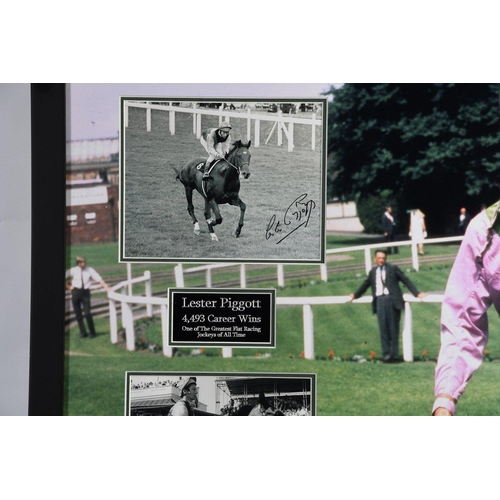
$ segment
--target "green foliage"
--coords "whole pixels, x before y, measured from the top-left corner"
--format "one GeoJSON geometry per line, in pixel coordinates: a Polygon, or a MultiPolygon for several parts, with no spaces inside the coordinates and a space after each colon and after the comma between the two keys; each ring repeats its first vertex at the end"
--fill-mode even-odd
{"type": "Polygon", "coordinates": [[[466,202],[473,208],[472,212],[478,211],[481,203],[490,203],[498,199],[498,186],[500,179],[500,124],[498,103],[500,84],[346,84],[338,89],[330,88],[334,98],[329,109],[329,178],[331,182],[329,196],[352,200],[357,196],[379,195],[383,190],[389,190],[395,194],[402,209],[412,207],[419,208],[428,215],[428,227],[440,232],[451,226],[453,217],[466,202]]]}
{"type": "MultiPolygon", "coordinates": [[[[381,219],[387,207],[390,206],[398,207],[391,192],[386,190],[382,192],[379,196],[374,196],[370,195],[365,197],[359,197],[357,204],[357,213],[365,232],[371,234],[382,233],[383,231],[381,219]]],[[[394,209],[393,214],[396,221],[398,220],[397,209],[394,209]]]]}

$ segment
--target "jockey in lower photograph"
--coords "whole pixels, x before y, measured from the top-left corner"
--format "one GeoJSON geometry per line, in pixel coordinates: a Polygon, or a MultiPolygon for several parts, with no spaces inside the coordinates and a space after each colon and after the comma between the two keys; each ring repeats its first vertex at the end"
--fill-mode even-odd
{"type": "Polygon", "coordinates": [[[230,126],[229,122],[225,121],[218,127],[205,130],[201,135],[200,142],[209,155],[203,168],[203,179],[209,178],[209,168],[211,163],[215,160],[220,159],[224,159],[226,154],[230,151],[231,141],[230,131],[232,127],[230,126]]]}

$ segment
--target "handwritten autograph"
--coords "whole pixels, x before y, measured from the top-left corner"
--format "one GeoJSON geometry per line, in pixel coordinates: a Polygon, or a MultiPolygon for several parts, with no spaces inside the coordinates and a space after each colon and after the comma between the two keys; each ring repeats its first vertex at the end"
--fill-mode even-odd
{"type": "Polygon", "coordinates": [[[288,207],[285,212],[282,220],[278,220],[275,213],[271,218],[266,229],[266,240],[275,237],[281,238],[275,244],[279,244],[289,236],[302,227],[307,227],[313,210],[316,208],[316,203],[312,200],[307,200],[307,194],[300,194],[288,207]]]}

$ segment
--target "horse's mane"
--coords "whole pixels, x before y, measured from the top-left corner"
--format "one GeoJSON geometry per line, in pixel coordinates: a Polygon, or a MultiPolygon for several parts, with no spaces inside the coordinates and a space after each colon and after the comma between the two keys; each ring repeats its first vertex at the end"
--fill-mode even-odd
{"type": "Polygon", "coordinates": [[[250,148],[251,142],[251,140],[249,140],[247,144],[243,144],[241,140],[237,140],[232,143],[232,149],[228,152],[228,156],[232,154],[241,147],[250,148]]]}

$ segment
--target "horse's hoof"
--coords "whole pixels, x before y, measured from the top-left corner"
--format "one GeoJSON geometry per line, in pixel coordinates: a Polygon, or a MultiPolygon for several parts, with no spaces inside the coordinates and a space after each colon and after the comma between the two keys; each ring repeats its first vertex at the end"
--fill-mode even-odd
{"type": "Polygon", "coordinates": [[[217,235],[214,233],[212,233],[211,236],[212,241],[219,241],[217,235]]]}
{"type": "Polygon", "coordinates": [[[198,236],[200,235],[201,231],[199,230],[194,230],[194,234],[198,236]]]}

